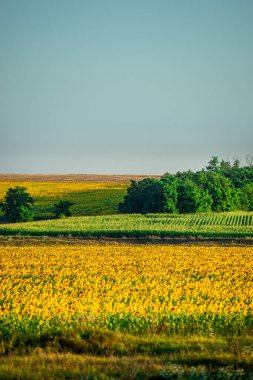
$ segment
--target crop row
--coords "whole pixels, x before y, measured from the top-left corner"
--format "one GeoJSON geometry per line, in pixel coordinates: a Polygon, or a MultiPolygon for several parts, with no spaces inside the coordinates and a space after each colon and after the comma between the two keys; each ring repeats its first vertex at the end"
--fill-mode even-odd
{"type": "Polygon", "coordinates": [[[168,216],[165,213],[164,217],[154,218],[150,218],[149,224],[157,224],[158,222],[162,225],[166,225],[166,224],[170,225],[193,226],[203,226],[207,225],[222,226],[253,226],[253,219],[252,214],[230,214],[226,215],[222,214],[215,214],[207,215],[203,214],[189,215],[175,215],[174,217],[168,216]]]}

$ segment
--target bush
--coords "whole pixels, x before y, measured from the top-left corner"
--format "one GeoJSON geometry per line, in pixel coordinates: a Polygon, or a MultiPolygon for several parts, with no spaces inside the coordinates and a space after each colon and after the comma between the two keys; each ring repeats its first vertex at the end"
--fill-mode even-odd
{"type": "Polygon", "coordinates": [[[69,201],[64,201],[62,200],[57,203],[54,204],[54,210],[55,218],[60,219],[71,216],[71,212],[70,212],[69,208],[74,205],[74,203],[69,201]]]}
{"type": "Polygon", "coordinates": [[[21,222],[25,222],[32,221],[33,219],[33,214],[30,208],[29,208],[25,206],[20,206],[17,210],[18,221],[21,222]]]}

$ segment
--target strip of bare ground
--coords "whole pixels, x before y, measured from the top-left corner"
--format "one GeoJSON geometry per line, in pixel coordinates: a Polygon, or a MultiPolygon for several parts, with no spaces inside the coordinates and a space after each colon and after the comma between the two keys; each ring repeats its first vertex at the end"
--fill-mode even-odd
{"type": "Polygon", "coordinates": [[[139,181],[147,177],[152,178],[160,179],[161,176],[157,175],[111,175],[89,174],[30,174],[0,174],[0,181],[2,180],[36,182],[107,182],[126,183],[130,183],[131,180],[135,180],[139,181]]]}
{"type": "Polygon", "coordinates": [[[185,237],[175,238],[171,237],[161,238],[154,237],[146,238],[97,238],[65,236],[52,237],[48,236],[42,236],[38,237],[34,236],[0,236],[0,246],[14,246],[37,245],[87,245],[96,244],[100,245],[107,244],[123,244],[162,245],[184,245],[215,246],[219,245],[224,246],[253,246],[253,238],[220,238],[192,237],[185,237]]]}

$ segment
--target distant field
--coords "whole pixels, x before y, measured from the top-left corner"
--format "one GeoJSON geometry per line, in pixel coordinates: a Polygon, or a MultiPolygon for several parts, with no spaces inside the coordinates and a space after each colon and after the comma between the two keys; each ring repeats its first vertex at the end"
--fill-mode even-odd
{"type": "Polygon", "coordinates": [[[225,213],[191,214],[184,215],[166,214],[130,215],[118,215],[75,217],[57,220],[50,220],[25,223],[5,224],[0,224],[0,234],[3,235],[19,234],[37,236],[47,235],[48,236],[67,235],[89,237],[109,237],[118,238],[122,237],[137,238],[162,237],[181,237],[185,236],[202,237],[253,237],[253,212],[229,212],[225,213]]]}
{"type": "MultiPolygon", "coordinates": [[[[146,175],[96,175],[88,174],[48,175],[0,174],[0,201],[3,200],[5,194],[8,188],[17,186],[17,185],[26,187],[31,195],[35,199],[34,208],[35,219],[45,219],[52,218],[53,214],[53,207],[54,203],[60,200],[68,200],[76,203],[71,209],[73,216],[100,215],[114,214],[118,213],[118,204],[123,198],[130,183],[131,179],[140,180],[144,179],[146,175]]],[[[151,175],[152,178],[160,178],[159,176],[151,175]]],[[[2,215],[0,209],[0,221],[2,215]]]]}
{"type": "MultiPolygon", "coordinates": [[[[43,175],[43,182],[34,180],[25,181],[17,180],[1,180],[2,174],[0,177],[0,201],[3,200],[5,194],[8,188],[17,186],[17,185],[26,187],[34,199],[35,200],[34,209],[35,219],[45,219],[53,217],[53,207],[54,203],[60,200],[68,200],[74,202],[75,204],[71,209],[74,216],[95,215],[114,214],[118,212],[118,204],[123,198],[130,183],[113,182],[112,180],[107,182],[102,181],[98,182],[91,180],[84,182],[70,182],[66,180],[66,182],[59,181],[55,178],[48,181],[43,175]]],[[[108,181],[110,179],[106,177],[108,181]]]]}
{"type": "Polygon", "coordinates": [[[148,177],[151,178],[155,178],[159,179],[161,177],[158,175],[112,175],[84,174],[28,174],[0,174],[0,181],[15,181],[38,182],[111,182],[130,183],[131,179],[138,180],[138,181],[148,177]]]}

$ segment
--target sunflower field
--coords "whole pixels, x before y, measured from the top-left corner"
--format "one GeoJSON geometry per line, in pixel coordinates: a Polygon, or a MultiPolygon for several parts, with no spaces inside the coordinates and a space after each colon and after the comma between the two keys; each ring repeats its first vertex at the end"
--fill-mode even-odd
{"type": "Polygon", "coordinates": [[[72,246],[25,246],[21,247],[7,246],[0,247],[1,268],[0,325],[1,339],[9,339],[11,334],[23,332],[35,335],[46,331],[74,326],[100,326],[108,329],[139,333],[163,332],[170,335],[199,333],[204,334],[240,335],[253,330],[253,247],[247,247],[134,245],[120,244],[91,244],[72,246]]]}

